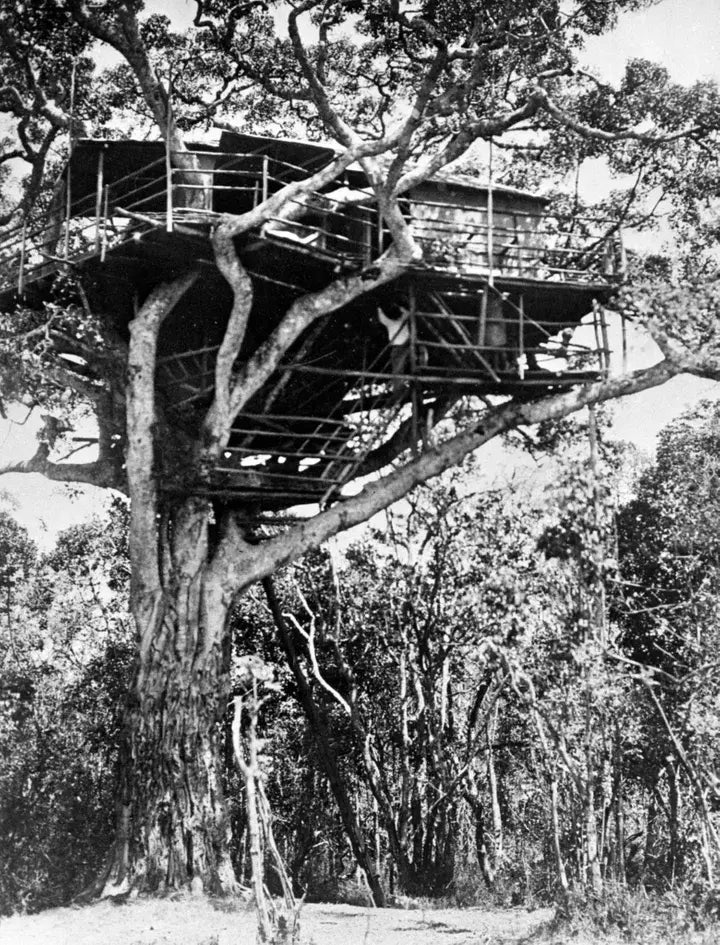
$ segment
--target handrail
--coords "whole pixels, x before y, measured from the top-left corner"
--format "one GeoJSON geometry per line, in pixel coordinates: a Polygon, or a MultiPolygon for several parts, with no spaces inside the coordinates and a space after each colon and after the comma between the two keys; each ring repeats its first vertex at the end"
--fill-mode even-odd
{"type": "MultiPolygon", "coordinates": [[[[418,197],[402,196],[400,206],[425,254],[424,266],[473,274],[488,270],[531,278],[581,282],[590,280],[612,281],[623,275],[617,257],[617,234],[603,232],[603,225],[617,231],[617,221],[593,215],[574,216],[551,210],[544,212],[527,209],[495,207],[491,226],[487,206],[418,197]],[[486,247],[493,242],[491,258],[486,247]]],[[[165,226],[170,205],[164,168],[165,155],[109,181],[106,167],[102,202],[93,192],[72,203],[70,220],[58,214],[29,228],[27,219],[0,234],[1,285],[26,284],[33,279],[92,254],[90,232],[95,230],[95,250],[120,245],[139,233],[138,223],[127,218],[118,224],[119,210],[151,213],[158,227],[165,226]],[[67,254],[54,251],[64,230],[69,241],[67,254]],[[162,202],[162,211],[146,209],[149,204],[162,202]]],[[[289,200],[301,211],[292,221],[273,216],[258,232],[259,236],[293,245],[296,251],[330,253],[345,259],[370,261],[391,239],[384,225],[378,223],[377,206],[365,188],[353,188],[358,200],[340,200],[332,192],[316,191],[289,200]]],[[[204,227],[218,213],[210,206],[191,206],[203,200],[177,200],[184,193],[237,194],[256,203],[261,197],[259,184],[274,191],[287,185],[286,171],[307,173],[306,168],[260,152],[197,151],[189,153],[213,158],[214,166],[189,169],[171,168],[172,210],[180,213],[185,224],[204,227]],[[259,165],[253,168],[236,166],[245,160],[259,165]],[[226,159],[235,167],[217,163],[226,159]]],[[[344,187],[339,180],[332,186],[344,187]]]]}

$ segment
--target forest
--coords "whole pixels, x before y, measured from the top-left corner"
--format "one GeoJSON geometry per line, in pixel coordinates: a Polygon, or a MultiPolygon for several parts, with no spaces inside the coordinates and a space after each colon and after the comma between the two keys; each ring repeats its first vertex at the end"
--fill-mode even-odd
{"type": "Polygon", "coordinates": [[[615,402],[683,376],[720,380],[718,225],[720,90],[711,78],[683,87],[663,65],[634,57],[614,85],[584,67],[585,46],[652,4],[641,0],[436,2],[195,0],[166,8],[139,0],[0,0],[0,413],[6,426],[32,426],[38,437],[32,456],[2,456],[0,476],[33,476],[105,494],[104,511],[63,531],[48,549],[15,519],[11,494],[0,493],[0,915],[29,915],[73,903],[250,902],[260,943],[303,942],[303,910],[320,901],[383,909],[556,909],[553,929],[647,941],[710,942],[717,933],[720,860],[717,631],[719,406],[704,399],[665,427],[651,456],[612,434],[615,402]],[[580,184],[591,173],[608,179],[605,196],[591,199],[580,184]],[[654,363],[634,364],[632,339],[653,342],[654,363]],[[495,483],[485,465],[492,446],[507,475],[495,483]]]}
{"type": "MultiPolygon", "coordinates": [[[[624,896],[643,888],[669,915],[712,929],[717,906],[717,591],[720,446],[717,403],[705,402],[663,431],[655,462],[642,461],[632,446],[604,438],[603,414],[541,431],[537,442],[508,449],[542,449],[551,473],[514,487],[479,492],[476,460],[423,488],[358,541],[340,550],[315,552],[242,599],[231,615],[233,698],[256,704],[256,742],[269,827],[297,898],[367,903],[372,892],[357,866],[363,850],[390,905],[412,897],[460,905],[564,902],[569,910],[593,901],[605,924],[629,923],[624,896]]],[[[130,677],[134,638],[128,614],[127,506],[117,499],[108,516],[64,531],[52,552],[41,554],[8,512],[2,516],[4,663],[3,667],[2,902],[6,911],[43,909],[81,896],[101,868],[113,835],[112,803],[123,699],[130,677]]],[[[248,813],[233,753],[232,717],[222,722],[223,775],[233,831],[232,858],[240,883],[251,884],[248,813]]],[[[271,868],[266,877],[270,893],[282,897],[282,882],[271,868]]]]}

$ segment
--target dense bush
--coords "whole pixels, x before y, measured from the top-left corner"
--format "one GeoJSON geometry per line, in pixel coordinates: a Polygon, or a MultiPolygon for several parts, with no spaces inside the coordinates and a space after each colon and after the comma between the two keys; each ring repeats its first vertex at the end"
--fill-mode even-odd
{"type": "Polygon", "coordinates": [[[120,712],[133,654],[124,609],[123,557],[125,524],[122,507],[117,506],[108,519],[66,531],[51,554],[40,557],[20,529],[7,517],[0,518],[0,534],[11,535],[16,549],[23,548],[22,564],[5,554],[3,576],[6,613],[1,633],[3,660],[0,681],[0,847],[0,911],[36,910],[65,902],[82,891],[98,875],[112,838],[114,815],[113,792],[120,712]]]}

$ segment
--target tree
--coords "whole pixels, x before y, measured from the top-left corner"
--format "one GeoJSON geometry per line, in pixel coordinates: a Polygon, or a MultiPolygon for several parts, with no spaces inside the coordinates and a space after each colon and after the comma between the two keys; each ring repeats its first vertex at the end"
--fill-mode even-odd
{"type": "MultiPolygon", "coordinates": [[[[622,11],[638,7],[636,0],[577,4],[568,15],[552,0],[536,3],[424,4],[418,14],[407,14],[399,4],[306,2],[285,10],[254,3],[238,6],[223,0],[197,0],[194,28],[179,36],[164,17],[143,18],[139,0],[2,5],[2,109],[14,122],[17,144],[2,159],[21,158],[30,168],[15,212],[40,213],[53,199],[45,175],[51,150],[59,138],[110,127],[118,120],[160,134],[190,190],[197,167],[184,135],[208,122],[281,126],[331,137],[338,147],[326,166],[280,189],[246,214],[222,216],[211,236],[215,265],[228,284],[231,300],[214,371],[214,394],[196,437],[178,442],[165,422],[154,384],[159,332],[177,304],[190,296],[199,274],[192,263],[168,281],[159,280],[140,296],[128,339],[105,316],[104,305],[71,280],[58,280],[53,298],[37,309],[20,308],[4,321],[4,396],[42,407],[47,417],[37,454],[28,461],[3,468],[117,489],[130,496],[131,608],[137,632],[137,667],[125,721],[115,847],[103,882],[108,891],[173,888],[200,882],[208,892],[226,890],[234,885],[218,752],[219,726],[229,698],[228,613],[240,593],[331,536],[370,517],[503,432],[571,413],[582,406],[653,386],[683,370],[715,377],[720,374],[714,325],[688,348],[672,335],[678,305],[685,306],[685,329],[706,311],[692,293],[676,297],[657,325],[665,356],[654,368],[530,401],[512,400],[467,411],[455,429],[390,469],[385,465],[412,444],[412,424],[387,439],[372,465],[388,470],[360,492],[267,539],[244,527],[240,509],[207,498],[207,474],[228,446],[233,419],[276,368],[293,343],[320,318],[394,281],[423,256],[399,204],[404,192],[459,157],[478,139],[514,146],[517,133],[533,148],[538,141],[577,140],[642,155],[681,140],[691,150],[716,132],[717,89],[687,99],[681,108],[653,109],[654,129],[638,132],[633,111],[609,108],[614,95],[577,70],[575,50],[583,37],[608,30],[622,11]],[[292,302],[263,346],[240,359],[254,290],[233,241],[305,201],[354,162],[360,162],[393,243],[370,268],[343,275],[292,302]],[[98,458],[91,463],[52,460],[72,421],[89,406],[98,424],[98,458]],[[113,48],[123,62],[100,84],[93,73],[92,54],[97,42],[113,48]],[[179,465],[182,472],[171,495],[158,472],[179,465]]],[[[640,83],[639,102],[647,104],[649,82],[661,103],[669,91],[650,79],[640,83]]],[[[655,326],[655,313],[645,288],[638,296],[647,320],[655,326]]]]}
{"type": "Polygon", "coordinates": [[[121,720],[119,703],[128,686],[132,657],[132,640],[127,613],[126,510],[118,504],[109,517],[72,528],[60,535],[52,551],[40,557],[19,526],[2,516],[2,544],[13,548],[6,560],[5,580],[13,581],[12,605],[0,624],[0,741],[5,762],[0,783],[1,911],[34,910],[59,904],[82,892],[101,868],[113,833],[113,778],[121,720]]]}
{"type": "Polygon", "coordinates": [[[635,498],[620,511],[618,527],[622,583],[615,604],[622,631],[622,649],[639,669],[637,677],[638,699],[643,710],[642,723],[655,749],[643,775],[660,783],[666,791],[664,801],[657,786],[648,785],[652,805],[659,803],[668,826],[668,842],[646,858],[648,867],[670,882],[683,871],[686,855],[695,848],[700,850],[708,883],[713,888],[720,850],[714,814],[718,801],[714,736],[718,723],[714,694],[717,690],[717,668],[714,656],[717,640],[718,512],[718,405],[704,401],[661,432],[656,462],[641,476],[635,498]]]}

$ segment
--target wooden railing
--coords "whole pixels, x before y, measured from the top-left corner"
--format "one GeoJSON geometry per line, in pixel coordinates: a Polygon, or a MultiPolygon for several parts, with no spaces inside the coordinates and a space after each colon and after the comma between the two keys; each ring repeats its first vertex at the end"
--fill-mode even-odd
{"type": "MultiPolygon", "coordinates": [[[[104,259],[109,250],[142,237],[143,231],[160,228],[172,233],[179,224],[202,231],[223,212],[242,213],[253,208],[290,182],[305,179],[304,168],[264,155],[207,151],[196,153],[200,167],[189,171],[173,168],[164,156],[120,178],[108,180],[99,161],[96,192],[74,201],[68,173],[63,181],[71,196],[52,202],[54,209],[43,217],[32,217],[0,233],[0,290],[16,289],[20,295],[28,284],[89,257],[104,259]]],[[[568,283],[611,282],[620,279],[625,265],[618,226],[608,220],[506,210],[494,213],[486,208],[442,201],[407,199],[401,200],[403,212],[424,252],[424,265],[437,270],[472,275],[491,274],[568,283]]],[[[266,240],[344,262],[350,267],[368,264],[390,244],[391,238],[378,213],[371,191],[337,185],[289,202],[282,218],[271,218],[256,234],[266,240]]]]}

